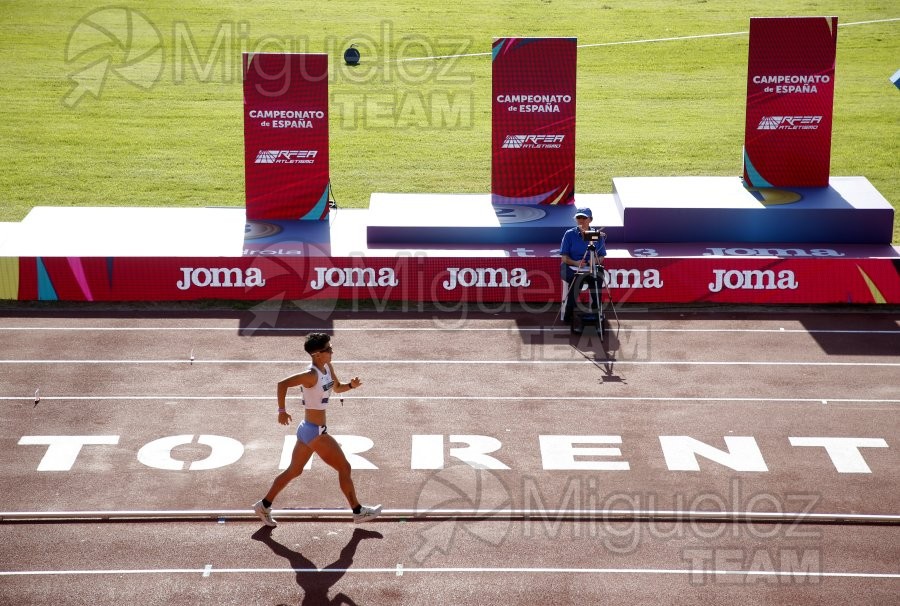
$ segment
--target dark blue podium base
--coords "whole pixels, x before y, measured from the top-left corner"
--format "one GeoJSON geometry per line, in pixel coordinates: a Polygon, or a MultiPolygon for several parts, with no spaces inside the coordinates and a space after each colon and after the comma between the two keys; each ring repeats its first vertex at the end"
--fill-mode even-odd
{"type": "Polygon", "coordinates": [[[815,243],[889,244],[892,240],[894,209],[865,177],[832,177],[828,188],[787,188],[746,190],[740,177],[636,177],[613,179],[614,191],[623,212],[626,242],[708,242],[712,241],[766,243],[784,242],[815,243]]]}

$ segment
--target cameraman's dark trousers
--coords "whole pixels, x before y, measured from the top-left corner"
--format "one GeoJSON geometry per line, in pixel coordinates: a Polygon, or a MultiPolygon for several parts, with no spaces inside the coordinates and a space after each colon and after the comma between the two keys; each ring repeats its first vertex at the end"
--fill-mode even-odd
{"type": "Polygon", "coordinates": [[[588,284],[593,310],[600,311],[600,302],[597,298],[599,294],[599,288],[603,285],[598,285],[597,289],[594,288],[595,280],[592,275],[585,273],[579,273],[571,272],[571,277],[567,271],[565,278],[567,285],[567,295],[565,301],[565,306],[563,322],[568,323],[572,323],[574,308],[584,284],[588,284]]]}

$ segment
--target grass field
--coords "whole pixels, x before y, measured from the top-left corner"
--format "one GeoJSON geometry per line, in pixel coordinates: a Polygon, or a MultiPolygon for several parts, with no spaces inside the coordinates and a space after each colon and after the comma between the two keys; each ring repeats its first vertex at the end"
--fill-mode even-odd
{"type": "MultiPolygon", "coordinates": [[[[103,3],[3,0],[0,4],[0,162],[0,221],[19,221],[36,205],[242,206],[244,198],[241,51],[286,50],[331,53],[331,174],[337,202],[343,207],[366,207],[371,192],[488,192],[490,188],[490,47],[493,36],[577,36],[579,48],[577,115],[577,192],[608,193],[614,176],[667,175],[738,175],[741,169],[749,17],[753,16],[836,15],[840,18],[831,174],[866,176],[896,208],[900,208],[900,93],[888,79],[900,66],[900,20],[900,5],[894,0],[813,1],[763,0],[757,2],[701,0],[544,0],[431,2],[427,0],[262,2],[231,1],[135,2],[112,6],[103,3]],[[350,43],[357,43],[364,59],[356,68],[345,67],[339,57],[350,43]],[[469,54],[473,56],[421,61],[401,61],[409,58],[469,54]],[[127,28],[118,18],[125,13],[132,18],[127,28]]],[[[895,220],[894,242],[900,242],[900,228],[895,220]]]]}

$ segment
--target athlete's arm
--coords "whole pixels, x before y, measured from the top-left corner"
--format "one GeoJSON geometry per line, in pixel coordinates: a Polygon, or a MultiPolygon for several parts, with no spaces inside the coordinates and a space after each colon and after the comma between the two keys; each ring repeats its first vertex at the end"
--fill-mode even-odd
{"type": "Polygon", "coordinates": [[[277,387],[278,417],[279,423],[285,425],[289,424],[292,419],[291,415],[287,413],[285,404],[287,391],[289,388],[299,386],[309,388],[314,387],[316,380],[316,373],[312,370],[290,376],[278,382],[277,387]]]}
{"type": "Polygon", "coordinates": [[[349,383],[342,383],[338,378],[331,364],[329,366],[334,383],[333,390],[336,393],[342,393],[358,387],[361,385],[361,380],[357,377],[352,378],[349,383]]]}

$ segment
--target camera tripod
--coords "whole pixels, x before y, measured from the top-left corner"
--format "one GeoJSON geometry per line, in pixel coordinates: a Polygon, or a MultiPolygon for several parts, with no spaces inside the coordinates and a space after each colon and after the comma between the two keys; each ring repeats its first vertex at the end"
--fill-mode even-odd
{"type": "Polygon", "coordinates": [[[569,284],[567,295],[563,305],[565,310],[569,297],[574,297],[574,303],[570,326],[570,331],[574,334],[582,334],[585,326],[595,326],[602,342],[608,343],[610,327],[610,323],[604,312],[604,304],[602,298],[603,288],[606,288],[608,304],[614,315],[618,325],[618,318],[609,288],[604,275],[604,267],[599,258],[595,244],[591,242],[587,248],[575,271],[575,275],[569,284]],[[578,297],[585,283],[589,286],[589,306],[586,311],[580,308],[578,297]],[[582,271],[586,267],[588,271],[582,271]]]}

